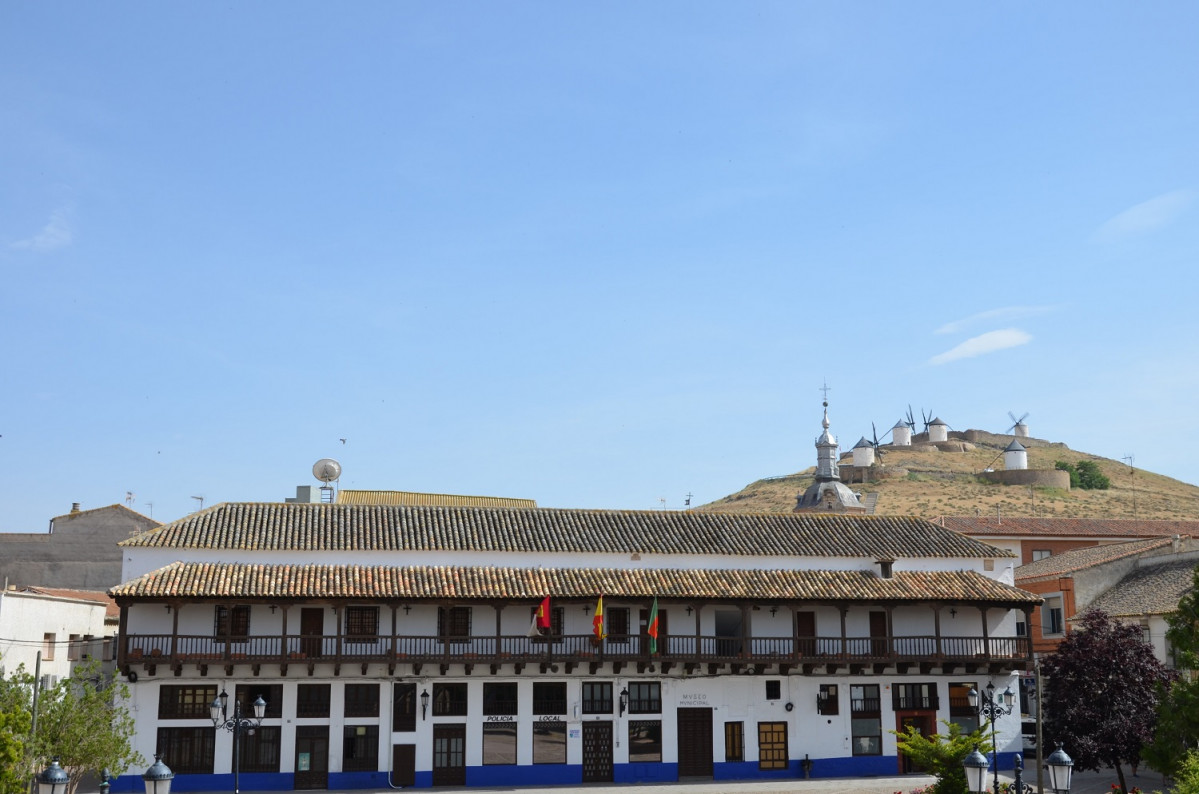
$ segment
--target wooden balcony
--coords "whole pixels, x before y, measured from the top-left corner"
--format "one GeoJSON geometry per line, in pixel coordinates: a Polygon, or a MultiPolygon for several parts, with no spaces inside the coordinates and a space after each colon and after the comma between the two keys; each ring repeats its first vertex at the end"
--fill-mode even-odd
{"type": "Polygon", "coordinates": [[[416,675],[426,666],[437,666],[444,675],[452,664],[464,665],[468,675],[480,664],[497,673],[501,665],[513,665],[518,673],[527,665],[539,665],[544,671],[561,664],[568,673],[583,664],[593,675],[603,664],[611,664],[614,675],[630,664],[643,673],[656,665],[663,673],[680,664],[689,671],[705,665],[712,674],[725,667],[731,672],[787,672],[796,668],[804,674],[829,674],[893,668],[899,673],[941,671],[998,673],[1031,667],[1031,646],[1027,637],[952,637],[938,636],[852,637],[728,637],[683,635],[659,638],[657,654],[650,654],[648,636],[610,636],[598,643],[591,634],[531,638],[525,635],[452,637],[394,635],[377,637],[284,635],[217,638],[210,635],[135,634],[122,636],[118,665],[126,672],[135,667],[150,668],[165,665],[178,673],[186,666],[196,665],[205,675],[209,666],[225,667],[230,675],[235,666],[252,665],[256,675],[261,665],[305,665],[310,671],[318,664],[334,664],[335,675],[346,665],[386,664],[393,674],[398,665],[411,665],[416,675]]]}

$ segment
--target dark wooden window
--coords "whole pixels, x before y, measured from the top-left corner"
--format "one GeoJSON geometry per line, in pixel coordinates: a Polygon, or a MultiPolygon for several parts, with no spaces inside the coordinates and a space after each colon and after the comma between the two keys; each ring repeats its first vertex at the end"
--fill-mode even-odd
{"type": "Polygon", "coordinates": [[[343,754],[342,767],[343,771],[378,771],[378,725],[350,725],[343,728],[343,754]]]}
{"type": "Polygon", "coordinates": [[[159,704],[158,715],[159,719],[208,719],[210,715],[210,705],[218,696],[217,686],[164,685],[159,688],[159,704]]]}
{"type": "Polygon", "coordinates": [[[468,641],[471,635],[471,607],[439,607],[438,612],[438,636],[442,642],[450,641],[455,642],[468,641]]]}
{"type": "Polygon", "coordinates": [[[777,700],[781,699],[781,682],[778,680],[767,680],[765,683],[765,696],[767,700],[777,700]]]}
{"type": "MultiPolygon", "coordinates": [[[[253,704],[258,697],[262,697],[266,704],[264,718],[281,718],[283,707],[283,688],[281,684],[251,684],[249,685],[237,685],[235,691],[236,702],[240,704],[241,714],[248,717],[253,717],[253,704]]],[[[230,704],[230,710],[234,706],[230,704]]],[[[232,710],[229,716],[233,716],[232,710]]]]}
{"type": "Polygon", "coordinates": [[[537,721],[532,724],[533,758],[533,764],[566,764],[566,723],[562,721],[537,721]]]}
{"type": "Polygon", "coordinates": [[[442,683],[433,685],[433,701],[432,712],[434,716],[466,716],[468,712],[468,689],[466,683],[442,683]]]}
{"type": "Polygon", "coordinates": [[[740,762],[744,760],[744,724],[740,722],[726,722],[724,727],[725,733],[725,762],[740,762]]]}
{"type": "Polygon", "coordinates": [[[816,625],[816,613],[811,611],[800,611],[795,614],[796,626],[797,650],[802,656],[813,656],[817,654],[816,625]]]}
{"type": "Polygon", "coordinates": [[[582,686],[582,713],[587,714],[611,714],[613,709],[613,686],[611,682],[584,682],[582,686]]]}
{"type": "Polygon", "coordinates": [[[215,746],[215,729],[210,725],[199,727],[160,727],[157,731],[157,747],[162,754],[162,761],[176,774],[212,774],[214,770],[215,746]]]}
{"type": "Polygon", "coordinates": [[[881,704],[878,685],[850,685],[851,711],[851,747],[853,756],[861,756],[882,755],[881,704]]]}
{"type": "Polygon", "coordinates": [[[488,683],[483,684],[483,715],[488,716],[502,716],[518,714],[518,705],[517,684],[514,682],[488,683]]]}
{"type": "Polygon", "coordinates": [[[345,689],[345,717],[377,717],[379,713],[379,705],[380,697],[378,684],[346,684],[345,689]]]}
{"type": "Polygon", "coordinates": [[[393,689],[393,723],[392,730],[399,732],[410,732],[416,730],[416,685],[412,683],[395,683],[393,689]]]}
{"type": "Polygon", "coordinates": [[[379,612],[377,607],[363,606],[348,606],[345,611],[345,627],[344,632],[347,639],[353,641],[376,640],[378,635],[379,612]]]}
{"type": "Polygon", "coordinates": [[[893,710],[910,710],[914,709],[927,710],[934,710],[939,708],[939,700],[935,683],[903,683],[892,686],[893,710]]]}
{"type": "Polygon", "coordinates": [[[662,754],[662,742],[661,721],[655,720],[629,720],[629,763],[646,762],[660,762],[662,754]]]}
{"type": "Polygon", "coordinates": [[[763,722],[758,724],[759,734],[759,769],[765,770],[780,769],[786,769],[788,765],[787,732],[787,722],[763,722]]]}
{"type": "Polygon", "coordinates": [[[566,699],[566,684],[562,682],[533,682],[533,715],[548,715],[552,716],[565,714],[567,710],[566,699]]]}
{"type": "Polygon", "coordinates": [[[241,758],[240,772],[259,772],[276,773],[280,771],[280,758],[281,728],[277,726],[261,726],[252,731],[247,731],[238,742],[241,758]]]}
{"type": "Polygon", "coordinates": [[[661,682],[630,682],[628,686],[629,696],[629,712],[633,714],[661,713],[661,682]]]}
{"type": "Polygon", "coordinates": [[[839,693],[837,684],[821,684],[819,688],[817,703],[817,713],[827,715],[835,715],[839,714],[839,693]]]}
{"type": "Polygon", "coordinates": [[[617,607],[606,610],[606,614],[608,629],[608,635],[610,640],[624,641],[628,636],[630,632],[630,608],[617,607]]]}
{"type": "Polygon", "coordinates": [[[250,607],[246,605],[238,605],[231,608],[224,606],[215,606],[214,633],[219,640],[227,636],[234,640],[244,641],[249,636],[250,620],[250,607]]]}
{"type": "Polygon", "coordinates": [[[299,684],[297,688],[297,717],[312,718],[330,717],[330,684],[299,684]]]}
{"type": "Polygon", "coordinates": [[[513,722],[483,723],[483,765],[513,765],[517,763],[517,725],[513,722]]]}

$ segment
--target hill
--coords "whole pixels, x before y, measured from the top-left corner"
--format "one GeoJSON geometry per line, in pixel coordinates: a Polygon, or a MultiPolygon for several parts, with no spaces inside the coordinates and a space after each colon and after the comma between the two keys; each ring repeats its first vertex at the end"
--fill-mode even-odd
{"type": "MultiPolygon", "coordinates": [[[[1002,451],[1014,437],[975,431],[950,435],[957,443],[942,444],[942,449],[923,442],[923,433],[913,438],[913,447],[881,446],[883,464],[871,470],[872,479],[850,485],[866,501],[869,494],[877,494],[874,512],[881,515],[916,515],[930,518],[943,515],[988,515],[1086,518],[1199,519],[1199,487],[1139,469],[1134,472],[1124,463],[1069,449],[1064,443],[1020,438],[1027,451],[1029,469],[1053,469],[1057,461],[1093,460],[1112,483],[1108,490],[1063,489],[990,483],[977,476],[987,468],[1003,468],[1002,451]]],[[[794,474],[757,480],[735,493],[695,509],[716,512],[791,512],[797,496],[813,482],[815,467],[794,474]]],[[[847,452],[840,460],[844,467],[853,459],[847,452]]]]}

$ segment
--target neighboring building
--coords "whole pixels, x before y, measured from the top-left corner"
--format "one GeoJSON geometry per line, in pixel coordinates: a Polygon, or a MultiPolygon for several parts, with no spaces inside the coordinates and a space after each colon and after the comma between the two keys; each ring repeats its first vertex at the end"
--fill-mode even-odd
{"type": "Polygon", "coordinates": [[[1071,550],[1152,538],[1199,537],[1199,521],[1072,518],[986,517],[960,517],[944,516],[932,520],[937,524],[1014,553],[1022,565],[1071,550]]]}
{"type": "Polygon", "coordinates": [[[0,583],[22,587],[32,585],[101,591],[121,582],[121,561],[118,542],[162,524],[119,504],[82,511],[76,502],[69,513],[53,518],[47,533],[0,533],[0,583]]]}
{"type": "Polygon", "coordinates": [[[43,686],[51,686],[61,678],[69,676],[74,666],[88,657],[110,662],[114,658],[112,641],[116,633],[119,613],[112,599],[103,593],[62,589],[11,587],[0,592],[0,670],[0,677],[10,675],[22,664],[30,674],[40,672],[43,686]],[[41,652],[40,669],[37,661],[41,652]]]}
{"type": "Polygon", "coordinates": [[[1090,608],[1100,608],[1118,619],[1142,626],[1162,663],[1173,664],[1165,640],[1165,617],[1176,610],[1179,599],[1191,589],[1191,577],[1199,558],[1188,538],[1152,538],[1143,540],[1100,545],[1063,552],[1017,568],[1015,573],[1017,586],[1041,596],[1045,602],[1034,611],[1028,629],[1036,655],[1052,653],[1070,630],[1075,617],[1090,608]]]}

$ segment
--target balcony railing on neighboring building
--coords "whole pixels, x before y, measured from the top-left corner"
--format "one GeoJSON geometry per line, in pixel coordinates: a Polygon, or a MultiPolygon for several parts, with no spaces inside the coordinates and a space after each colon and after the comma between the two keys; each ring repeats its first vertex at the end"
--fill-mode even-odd
{"type": "Polygon", "coordinates": [[[912,664],[947,663],[998,664],[1016,668],[1031,660],[1031,645],[1027,637],[951,637],[939,636],[851,637],[743,637],[682,635],[658,638],[658,653],[651,655],[647,635],[611,635],[598,643],[591,634],[530,637],[524,635],[455,637],[387,635],[372,638],[317,635],[273,635],[221,638],[208,635],[128,634],[121,636],[121,664],[211,665],[315,663],[458,664],[647,662],[652,661],[698,664],[746,664],[823,665],[885,663],[912,664]]]}

